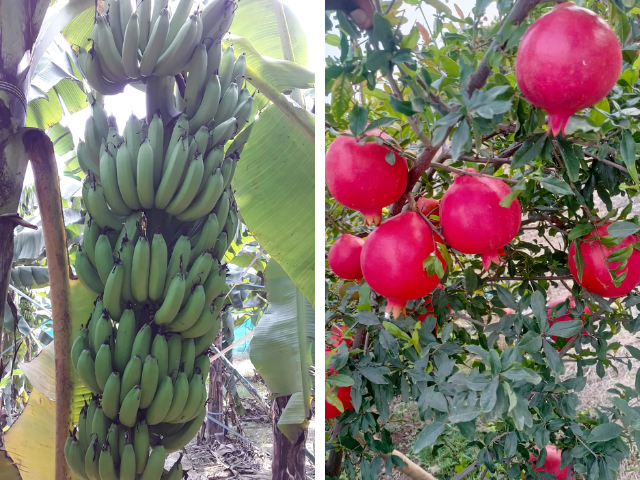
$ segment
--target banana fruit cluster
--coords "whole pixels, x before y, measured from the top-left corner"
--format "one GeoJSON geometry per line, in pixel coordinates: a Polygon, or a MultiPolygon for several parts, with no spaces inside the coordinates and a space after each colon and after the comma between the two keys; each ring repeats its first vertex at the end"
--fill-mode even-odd
{"type": "Polygon", "coordinates": [[[152,76],[164,77],[177,75],[186,67],[198,46],[208,43],[218,43],[231,26],[237,5],[235,0],[212,0],[201,11],[197,9],[192,15],[194,0],[179,0],[172,16],[168,9],[168,0],[141,0],[134,5],[133,0],[108,0],[106,14],[96,16],[89,52],[81,48],[79,57],[80,67],[92,88],[105,95],[121,93],[127,83],[152,76]]]}

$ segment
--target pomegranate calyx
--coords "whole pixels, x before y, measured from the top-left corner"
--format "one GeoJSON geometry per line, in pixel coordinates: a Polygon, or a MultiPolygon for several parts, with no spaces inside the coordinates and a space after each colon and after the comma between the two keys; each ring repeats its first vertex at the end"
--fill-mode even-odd
{"type": "Polygon", "coordinates": [[[388,299],[388,303],[385,312],[385,316],[390,315],[392,318],[397,319],[402,315],[403,318],[406,318],[406,302],[402,300],[392,299],[388,299]]]}
{"type": "Polygon", "coordinates": [[[553,114],[549,113],[548,118],[548,125],[547,136],[557,136],[561,133],[565,136],[567,136],[566,127],[567,129],[568,122],[571,116],[571,113],[563,113],[553,114]]]}
{"type": "Polygon", "coordinates": [[[502,249],[495,251],[481,254],[483,262],[483,267],[485,271],[488,271],[492,263],[495,263],[496,265],[500,265],[505,261],[499,255],[504,255],[504,251],[505,250],[502,249]]]}

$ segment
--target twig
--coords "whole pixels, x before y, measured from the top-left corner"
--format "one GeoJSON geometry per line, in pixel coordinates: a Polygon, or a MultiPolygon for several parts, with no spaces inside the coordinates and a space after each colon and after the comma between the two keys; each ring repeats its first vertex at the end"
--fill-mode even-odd
{"type": "Polygon", "coordinates": [[[456,318],[468,321],[474,324],[485,327],[487,326],[486,324],[482,322],[466,316],[459,314],[451,313],[446,315],[447,317],[456,318]]]}
{"type": "Polygon", "coordinates": [[[479,468],[480,468],[480,465],[478,461],[473,461],[470,465],[457,475],[450,479],[453,480],[461,480],[479,468]]]}
{"type": "Polygon", "coordinates": [[[524,277],[488,277],[487,280],[490,281],[514,281],[537,280],[569,280],[574,278],[570,275],[566,275],[564,276],[546,276],[524,277]]]}
{"type": "Polygon", "coordinates": [[[495,177],[491,175],[488,175],[470,171],[463,170],[453,167],[446,165],[442,165],[440,164],[432,168],[436,169],[440,169],[444,170],[461,175],[466,175],[485,178],[498,179],[510,184],[514,184],[514,185],[518,183],[518,181],[507,178],[499,177],[495,177]]]}

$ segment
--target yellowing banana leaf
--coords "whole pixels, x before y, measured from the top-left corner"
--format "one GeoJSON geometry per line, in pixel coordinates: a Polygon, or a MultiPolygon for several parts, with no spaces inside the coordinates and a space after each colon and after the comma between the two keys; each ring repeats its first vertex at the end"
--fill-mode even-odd
{"type": "Polygon", "coordinates": [[[303,122],[313,132],[313,116],[301,109],[291,105],[291,112],[300,119],[297,123],[275,106],[270,106],[255,123],[251,136],[242,153],[233,181],[237,202],[245,223],[255,238],[270,256],[276,260],[310,303],[314,305],[314,185],[314,142],[300,126],[303,122]]]}
{"type": "Polygon", "coordinates": [[[281,19],[285,25],[293,49],[294,59],[289,59],[303,66],[309,66],[308,44],[306,35],[301,25],[289,7],[277,1],[269,0],[244,0],[239,3],[230,31],[235,35],[247,38],[255,48],[263,55],[279,59],[284,59],[280,35],[277,13],[281,13],[281,19]]]}
{"type": "Polygon", "coordinates": [[[300,430],[307,428],[311,397],[309,381],[309,366],[312,362],[312,346],[314,342],[313,329],[307,328],[314,323],[314,311],[310,304],[282,268],[272,258],[265,270],[265,282],[269,306],[256,327],[250,345],[250,360],[265,382],[273,397],[292,395],[277,427],[293,442],[298,437],[300,430]],[[287,373],[283,375],[285,368],[287,373]]]}

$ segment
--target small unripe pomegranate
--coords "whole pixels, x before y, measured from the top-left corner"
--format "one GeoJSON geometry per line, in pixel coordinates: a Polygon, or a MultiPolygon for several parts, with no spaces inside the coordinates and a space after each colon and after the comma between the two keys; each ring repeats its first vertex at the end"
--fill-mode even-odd
{"type": "Polygon", "coordinates": [[[354,340],[350,337],[344,336],[344,332],[347,330],[347,326],[340,327],[342,326],[334,326],[329,329],[332,334],[330,337],[331,342],[330,344],[335,347],[339,347],[342,343],[346,343],[347,348],[350,348],[354,340]]]}
{"type": "Polygon", "coordinates": [[[498,179],[460,175],[455,178],[453,185],[445,193],[440,203],[440,221],[443,235],[452,248],[464,254],[478,254],[482,256],[484,268],[488,269],[492,261],[497,264],[501,262],[500,255],[504,254],[503,247],[515,238],[520,227],[521,219],[521,206],[515,199],[507,209],[498,204],[510,191],[509,187],[498,179]]]}
{"type": "Polygon", "coordinates": [[[429,276],[423,266],[423,262],[434,254],[445,269],[446,264],[436,247],[436,242],[441,243],[441,239],[433,235],[432,231],[417,212],[405,212],[386,221],[369,235],[362,250],[361,264],[364,277],[370,287],[379,294],[388,298],[386,312],[397,318],[402,314],[406,314],[406,302],[424,297],[433,291],[441,281],[436,274],[429,276]]]}
{"type": "Polygon", "coordinates": [[[622,51],[616,35],[606,22],[596,14],[571,2],[565,2],[557,5],[548,13],[537,20],[530,26],[521,40],[516,62],[516,79],[520,89],[529,102],[548,111],[548,134],[558,135],[561,131],[566,134],[566,125],[571,115],[577,111],[594,105],[609,93],[618,79],[622,65],[622,51]]]}
{"type": "Polygon", "coordinates": [[[338,277],[349,280],[359,280],[363,277],[360,265],[360,255],[365,242],[364,239],[348,234],[342,234],[330,248],[328,256],[328,262],[331,269],[338,277]]]}
{"type": "MultiPolygon", "coordinates": [[[[578,319],[571,316],[570,312],[566,312],[565,315],[560,316],[553,320],[551,319],[552,309],[557,305],[564,302],[567,298],[558,298],[549,302],[547,315],[548,317],[548,323],[550,327],[553,323],[566,321],[573,320],[578,319]]],[[[573,309],[577,306],[572,296],[569,296],[569,308],[573,309]]],[[[591,312],[588,306],[585,306],[583,313],[580,317],[584,324],[584,314],[590,314],[591,312]]],[[[557,340],[557,336],[550,336],[554,342],[557,340]]],[[[587,330],[583,330],[583,334],[587,334],[587,330]]],[[[566,340],[570,341],[572,337],[566,340]]]]}
{"type": "MultiPolygon", "coordinates": [[[[349,208],[360,211],[364,215],[365,223],[379,225],[383,208],[388,206],[397,201],[405,191],[408,179],[408,170],[406,161],[393,151],[395,160],[392,166],[386,159],[387,154],[392,151],[386,145],[379,145],[375,142],[367,142],[360,146],[354,137],[340,136],[332,143],[326,153],[325,162],[325,174],[327,186],[330,192],[339,203],[349,208]]],[[[369,133],[384,138],[392,138],[376,130],[369,133]]]]}
{"type": "Polygon", "coordinates": [[[576,241],[572,242],[569,252],[569,266],[571,274],[578,283],[592,293],[609,298],[618,297],[626,295],[640,282],[640,252],[634,249],[624,269],[616,270],[617,275],[625,271],[628,273],[618,288],[614,285],[609,272],[609,265],[613,270],[623,263],[615,263],[609,264],[605,259],[613,252],[633,243],[640,241],[637,235],[626,236],[621,243],[610,248],[606,247],[597,239],[608,235],[609,223],[593,229],[595,230],[581,239],[580,247],[584,262],[582,281],[578,281],[577,269],[574,258],[576,251],[576,241]]]}
{"type": "Polygon", "coordinates": [[[551,445],[547,445],[545,448],[547,452],[547,456],[543,467],[537,469],[535,466],[538,457],[534,456],[531,452],[529,460],[534,466],[535,471],[545,472],[553,474],[557,480],[566,480],[568,473],[569,467],[567,466],[563,469],[560,468],[562,451],[551,445]]]}

